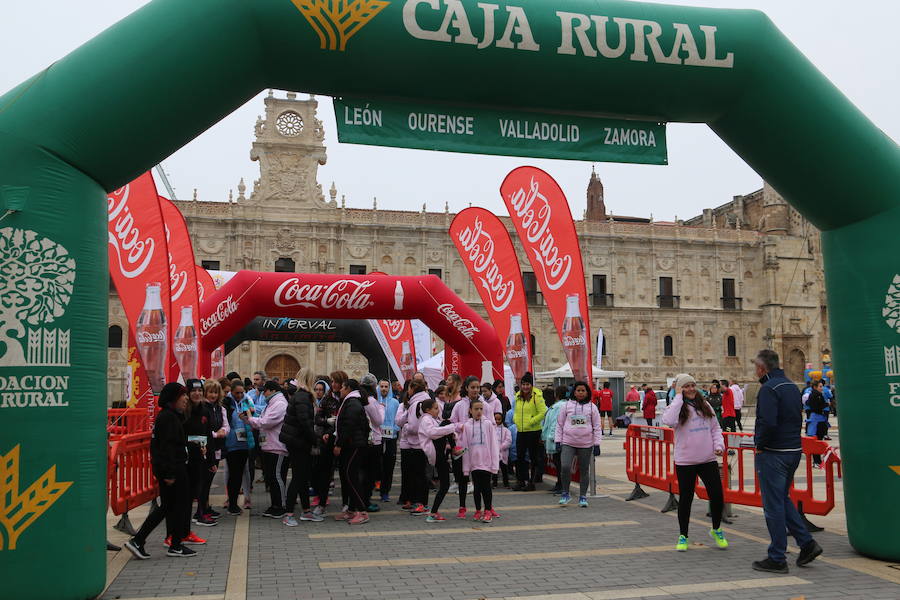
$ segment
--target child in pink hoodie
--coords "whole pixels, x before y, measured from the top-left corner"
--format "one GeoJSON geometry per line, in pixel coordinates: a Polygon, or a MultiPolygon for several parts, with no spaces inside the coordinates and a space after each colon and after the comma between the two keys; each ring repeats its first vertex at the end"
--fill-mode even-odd
{"type": "Polygon", "coordinates": [[[473,520],[491,523],[493,514],[491,475],[497,473],[499,466],[499,447],[493,419],[484,416],[484,402],[480,398],[471,400],[469,408],[470,418],[460,425],[456,443],[466,450],[462,457],[464,475],[471,477],[473,484],[473,494],[476,511],[473,520]],[[484,515],[482,519],[482,499],[484,503],[484,515]]]}
{"type": "Polygon", "coordinates": [[[698,392],[694,378],[687,374],[679,374],[675,381],[676,396],[662,417],[662,423],[674,429],[675,437],[674,461],[680,494],[678,509],[680,532],[676,550],[685,552],[688,548],[688,529],[696,481],[700,477],[708,493],[713,528],[708,532],[720,549],[729,547],[720,525],[724,507],[722,483],[717,458],[723,455],[724,447],[723,435],[712,407],[698,392]]]}
{"type": "Polygon", "coordinates": [[[560,446],[560,479],[562,494],[558,504],[565,505],[570,502],[570,479],[573,460],[577,457],[580,480],[579,506],[588,507],[587,492],[589,481],[589,464],[598,455],[602,436],[602,421],[596,405],[591,402],[591,393],[588,383],[579,380],[573,387],[573,399],[568,400],[558,411],[554,441],[560,446]]]}
{"type": "Polygon", "coordinates": [[[435,467],[439,482],[439,487],[431,506],[431,512],[425,522],[432,523],[447,520],[439,514],[439,508],[449,488],[450,469],[449,460],[450,446],[449,437],[456,432],[457,426],[453,424],[441,425],[439,401],[428,399],[421,403],[423,413],[419,423],[419,436],[421,448],[425,453],[429,463],[435,467]]]}

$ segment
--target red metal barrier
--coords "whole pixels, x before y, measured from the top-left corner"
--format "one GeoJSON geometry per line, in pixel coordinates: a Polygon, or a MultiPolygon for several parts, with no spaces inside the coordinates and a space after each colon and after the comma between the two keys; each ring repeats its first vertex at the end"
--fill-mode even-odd
{"type": "MultiPolygon", "coordinates": [[[[643,485],[677,494],[679,488],[674,466],[674,430],[669,428],[632,425],[627,430],[625,443],[626,457],[626,472],[630,481],[643,485]]],[[[802,505],[803,512],[808,514],[825,515],[833,509],[835,502],[834,478],[836,469],[839,477],[841,473],[841,460],[827,442],[803,436],[801,464],[797,471],[805,474],[805,487],[792,486],[790,495],[795,504],[802,505]],[[823,470],[815,469],[813,458],[815,454],[823,455],[823,470]],[[818,480],[825,485],[816,490],[814,484],[814,475],[817,471],[823,475],[818,480]]],[[[722,457],[722,477],[725,503],[761,507],[762,503],[758,477],[753,466],[755,451],[752,433],[724,433],[726,450],[722,457]]],[[[709,495],[699,481],[695,491],[700,498],[707,499],[709,495]]]]}
{"type": "Polygon", "coordinates": [[[114,514],[120,515],[155,498],[158,494],[156,480],[153,475],[150,457],[150,441],[152,432],[145,431],[136,433],[129,433],[110,441],[108,459],[108,482],[109,504],[114,514]]]}
{"type": "Polygon", "coordinates": [[[149,431],[152,427],[152,422],[151,413],[145,408],[137,408],[115,409],[111,408],[107,410],[107,431],[110,437],[116,437],[128,434],[149,431]]]}

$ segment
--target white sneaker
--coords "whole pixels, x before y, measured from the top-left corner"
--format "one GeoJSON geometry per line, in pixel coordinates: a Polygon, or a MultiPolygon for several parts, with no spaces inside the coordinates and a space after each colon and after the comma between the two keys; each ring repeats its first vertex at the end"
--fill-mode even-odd
{"type": "Polygon", "coordinates": [[[458,484],[454,483],[450,485],[448,489],[448,493],[454,493],[458,492],[459,486],[458,488],[458,484]]]}

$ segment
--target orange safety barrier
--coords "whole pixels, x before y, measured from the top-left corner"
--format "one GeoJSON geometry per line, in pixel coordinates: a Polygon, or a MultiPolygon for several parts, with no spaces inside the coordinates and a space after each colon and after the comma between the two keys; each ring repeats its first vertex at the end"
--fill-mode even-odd
{"type": "Polygon", "coordinates": [[[107,410],[107,431],[110,437],[115,437],[133,433],[137,433],[152,430],[152,424],[151,414],[147,408],[135,408],[115,409],[111,408],[107,410]]]}
{"type": "Polygon", "coordinates": [[[156,480],[152,473],[150,449],[151,430],[137,433],[128,433],[110,441],[108,459],[108,482],[109,504],[114,514],[120,515],[155,498],[158,494],[156,480]]]}
{"type": "MultiPolygon", "coordinates": [[[[674,429],[639,425],[629,425],[624,446],[626,453],[626,472],[630,481],[678,495],[679,488],[674,465],[674,429]]],[[[804,436],[802,440],[802,457],[798,473],[805,473],[805,487],[798,487],[795,480],[790,492],[790,496],[804,514],[827,515],[835,505],[834,473],[841,477],[841,460],[827,442],[804,436]],[[822,456],[823,466],[821,470],[815,468],[813,458],[817,454],[822,456]],[[822,473],[823,477],[814,482],[814,472],[822,473]]],[[[722,478],[725,503],[762,507],[762,501],[758,478],[753,465],[755,450],[752,433],[736,433],[724,432],[726,450],[722,457],[722,478]]],[[[708,493],[699,481],[695,491],[700,498],[708,500],[708,493]]]]}

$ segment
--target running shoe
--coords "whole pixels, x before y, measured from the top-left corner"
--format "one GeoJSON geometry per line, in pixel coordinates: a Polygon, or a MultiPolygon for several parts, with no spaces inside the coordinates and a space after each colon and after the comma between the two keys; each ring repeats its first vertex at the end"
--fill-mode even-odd
{"type": "Polygon", "coordinates": [[[456,516],[459,519],[465,519],[467,510],[465,507],[460,507],[456,516]]]}
{"type": "Polygon", "coordinates": [[[208,507],[205,514],[210,516],[214,519],[219,519],[222,515],[223,514],[210,507],[208,507]]]}
{"type": "Polygon", "coordinates": [[[588,502],[586,496],[580,496],[579,499],[579,507],[585,508],[588,507],[588,502]]]}
{"type": "Polygon", "coordinates": [[[337,521],[345,521],[349,519],[353,516],[349,511],[342,511],[334,516],[334,520],[337,521]]]}
{"type": "Polygon", "coordinates": [[[717,529],[710,529],[709,534],[714,540],[719,549],[727,549],[729,545],[724,535],[724,531],[721,528],[717,529]]]}
{"type": "Polygon", "coordinates": [[[492,519],[491,512],[486,510],[484,514],[484,516],[482,520],[483,523],[488,523],[488,524],[492,522],[492,519]]]}
{"type": "Polygon", "coordinates": [[[217,525],[217,521],[206,515],[195,515],[192,520],[193,523],[201,526],[205,526],[209,527],[217,525]]]}
{"type": "Polygon", "coordinates": [[[293,514],[286,514],[282,520],[282,524],[289,527],[295,527],[299,525],[298,521],[293,514]]]}
{"type": "Polygon", "coordinates": [[[230,507],[227,509],[227,513],[232,516],[240,516],[243,512],[239,507],[235,506],[234,507],[230,507]]]}
{"type": "Polygon", "coordinates": [[[498,513],[497,513],[495,509],[491,509],[491,514],[492,518],[499,518],[502,516],[498,513]]]}
{"type": "Polygon", "coordinates": [[[139,544],[132,538],[125,542],[124,547],[131,552],[134,557],[141,560],[146,560],[151,558],[150,554],[145,550],[144,544],[139,544]]]}
{"type": "Polygon", "coordinates": [[[677,542],[676,547],[676,551],[683,552],[687,551],[689,542],[688,538],[684,535],[680,535],[677,542]]]}
{"type": "Polygon", "coordinates": [[[170,547],[167,552],[167,556],[174,557],[193,557],[197,555],[197,552],[183,545],[177,547],[170,547]]]}
{"type": "Polygon", "coordinates": [[[326,513],[325,509],[321,506],[316,506],[312,511],[313,514],[317,516],[323,517],[326,513]]]}
{"type": "Polygon", "coordinates": [[[476,521],[480,521],[482,518],[482,511],[478,510],[476,510],[474,514],[474,520],[476,521]]]}
{"type": "Polygon", "coordinates": [[[286,512],[284,508],[276,507],[271,507],[265,511],[261,516],[275,519],[279,519],[283,517],[286,512]]]}
{"type": "Polygon", "coordinates": [[[369,522],[369,518],[367,512],[361,511],[355,514],[352,518],[347,521],[349,525],[354,525],[363,524],[369,522]]]}
{"type": "Polygon", "coordinates": [[[413,504],[409,501],[405,501],[401,507],[401,510],[408,511],[413,509],[413,504]]]}
{"type": "Polygon", "coordinates": [[[246,500],[244,503],[244,509],[249,510],[251,509],[251,502],[250,500],[246,500]]]}
{"type": "Polygon", "coordinates": [[[377,503],[373,503],[368,505],[367,510],[369,512],[378,512],[380,511],[380,507],[377,503]]]}
{"type": "Polygon", "coordinates": [[[381,501],[384,502],[390,502],[390,498],[388,494],[384,493],[386,494],[381,494],[381,501]]]}
{"type": "Polygon", "coordinates": [[[301,514],[300,519],[302,521],[321,522],[325,519],[322,516],[312,511],[306,511],[301,514]]]}
{"type": "MultiPolygon", "coordinates": [[[[195,545],[205,545],[208,540],[198,537],[192,530],[185,539],[182,540],[182,544],[195,545]]],[[[170,538],[167,538],[167,541],[170,541],[170,538]]],[[[166,545],[168,546],[171,544],[167,543],[166,545]]]]}
{"type": "Polygon", "coordinates": [[[424,515],[428,513],[428,508],[421,504],[416,504],[415,508],[410,511],[410,514],[414,516],[419,516],[424,515]]]}
{"type": "Polygon", "coordinates": [[[571,500],[571,497],[569,493],[563,493],[558,502],[558,504],[563,506],[568,504],[571,500]]]}
{"type": "Polygon", "coordinates": [[[434,513],[427,516],[425,520],[426,523],[434,523],[446,521],[446,519],[438,513],[434,513]]]}

